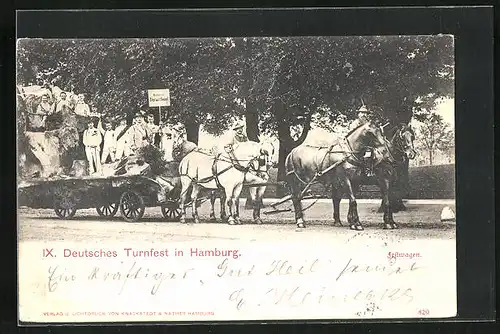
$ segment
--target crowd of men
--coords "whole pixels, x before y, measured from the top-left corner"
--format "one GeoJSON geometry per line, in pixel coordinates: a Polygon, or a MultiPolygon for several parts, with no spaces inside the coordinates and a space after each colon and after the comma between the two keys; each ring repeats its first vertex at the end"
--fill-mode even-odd
{"type": "MultiPolygon", "coordinates": [[[[104,163],[118,161],[125,157],[135,154],[141,148],[148,145],[154,145],[162,150],[166,161],[172,161],[173,147],[180,141],[185,140],[185,133],[180,126],[172,126],[163,122],[155,124],[153,114],[147,114],[143,111],[138,112],[133,119],[132,124],[128,124],[126,116],[122,116],[114,122],[103,118],[103,114],[95,112],[95,109],[88,105],[83,94],[76,95],[72,93],[68,93],[54,87],[51,89],[37,86],[36,93],[42,93],[39,104],[27,111],[27,119],[26,130],[32,132],[43,132],[57,129],[63,126],[75,126],[79,132],[81,143],[84,147],[90,174],[100,172],[104,163]]],[[[26,95],[33,93],[26,89],[26,95]]]]}
{"type": "Polygon", "coordinates": [[[177,141],[184,140],[183,133],[171,126],[162,122],[157,126],[154,122],[154,115],[148,114],[145,121],[144,113],[137,113],[134,118],[132,124],[128,126],[126,118],[120,118],[118,124],[114,129],[112,122],[107,120],[98,119],[96,127],[96,119],[88,120],[87,127],[83,134],[83,143],[85,147],[85,151],[89,166],[89,171],[91,174],[100,171],[103,164],[109,161],[113,162],[118,161],[127,156],[135,154],[139,149],[149,145],[154,145],[162,150],[166,161],[173,161],[173,149],[177,141]]]}

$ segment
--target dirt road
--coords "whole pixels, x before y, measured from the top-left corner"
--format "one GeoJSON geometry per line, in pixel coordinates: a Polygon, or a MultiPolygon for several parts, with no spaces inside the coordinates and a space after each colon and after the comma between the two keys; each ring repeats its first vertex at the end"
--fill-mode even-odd
{"type": "MultiPolygon", "coordinates": [[[[331,239],[340,238],[349,238],[354,235],[398,240],[443,239],[455,239],[455,224],[444,224],[439,220],[443,204],[407,204],[408,211],[395,214],[395,219],[400,225],[400,229],[389,231],[381,229],[382,214],[376,212],[378,203],[358,203],[359,214],[366,231],[358,232],[349,230],[347,226],[331,226],[332,205],[324,202],[317,204],[307,211],[306,220],[308,227],[299,233],[295,228],[293,213],[289,212],[272,215],[261,214],[265,224],[256,225],[251,222],[251,211],[241,208],[240,213],[244,225],[232,226],[218,222],[209,222],[209,205],[205,202],[199,210],[202,224],[166,222],[159,208],[147,208],[142,221],[135,223],[124,222],[119,215],[111,219],[101,219],[93,209],[79,210],[73,219],[66,221],[58,219],[52,210],[19,209],[19,241],[73,241],[78,242],[95,241],[137,241],[152,242],[161,240],[186,241],[203,239],[254,240],[308,239],[310,237],[331,239]]],[[[341,207],[341,216],[344,223],[348,205],[343,203],[341,207]]],[[[190,209],[186,217],[191,218],[190,209]]]]}

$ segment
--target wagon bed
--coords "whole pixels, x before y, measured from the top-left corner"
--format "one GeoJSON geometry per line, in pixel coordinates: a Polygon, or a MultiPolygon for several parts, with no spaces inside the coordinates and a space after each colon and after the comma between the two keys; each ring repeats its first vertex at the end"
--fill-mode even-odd
{"type": "Polygon", "coordinates": [[[155,178],[141,175],[126,175],[107,176],[96,175],[77,177],[41,178],[37,179],[23,180],[18,183],[19,197],[19,205],[37,209],[53,208],[60,219],[69,219],[73,217],[78,209],[96,208],[97,212],[101,217],[110,218],[116,215],[119,209],[125,221],[137,221],[141,219],[146,207],[152,207],[161,206],[164,217],[170,220],[178,219],[180,212],[176,194],[179,187],[178,176],[159,176],[155,178]]]}

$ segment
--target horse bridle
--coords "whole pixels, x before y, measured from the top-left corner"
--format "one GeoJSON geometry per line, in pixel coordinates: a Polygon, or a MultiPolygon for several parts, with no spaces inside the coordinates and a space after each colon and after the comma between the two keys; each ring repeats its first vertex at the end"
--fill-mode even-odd
{"type": "Polygon", "coordinates": [[[413,136],[414,136],[412,131],[407,127],[406,126],[402,126],[396,131],[390,141],[395,150],[399,151],[399,153],[402,153],[403,157],[407,158],[406,157],[406,149],[412,147],[407,147],[406,143],[404,144],[402,143],[403,139],[403,135],[408,132],[413,136]]]}
{"type": "MultiPolygon", "coordinates": [[[[355,159],[355,160],[360,161],[360,160],[356,155],[356,153],[360,153],[365,151],[364,150],[360,151],[354,151],[350,142],[349,141],[349,135],[353,133],[353,131],[352,131],[344,137],[344,141],[347,143],[349,150],[351,154],[355,159]]],[[[389,142],[384,133],[383,129],[388,123],[379,127],[382,134],[384,140],[382,144],[385,148],[389,154],[392,160],[396,161],[390,149],[389,150],[388,142],[389,142]]],[[[365,148],[375,151],[378,147],[374,147],[368,146],[365,148]]]]}
{"type": "Polygon", "coordinates": [[[257,162],[258,166],[258,167],[265,166],[265,161],[263,165],[261,162],[263,154],[264,155],[261,151],[259,156],[252,157],[251,159],[247,160],[245,160],[249,163],[245,166],[247,167],[243,166],[238,162],[240,162],[236,157],[234,153],[234,150],[232,145],[230,145],[226,150],[227,153],[231,163],[235,169],[246,173],[247,172],[253,172],[252,174],[257,175],[255,176],[261,177],[262,173],[267,174],[267,171],[262,171],[258,168],[254,168],[254,162],[257,162]]]}

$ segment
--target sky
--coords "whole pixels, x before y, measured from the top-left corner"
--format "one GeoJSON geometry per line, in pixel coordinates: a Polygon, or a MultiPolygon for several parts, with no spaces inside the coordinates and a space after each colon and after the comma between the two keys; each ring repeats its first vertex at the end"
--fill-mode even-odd
{"type": "Polygon", "coordinates": [[[454,103],[454,99],[446,99],[443,103],[439,104],[437,108],[436,107],[436,112],[442,116],[444,120],[448,123],[454,128],[455,122],[454,103]]]}

